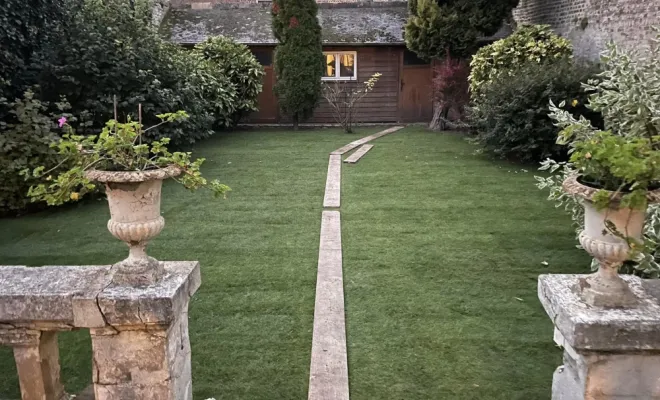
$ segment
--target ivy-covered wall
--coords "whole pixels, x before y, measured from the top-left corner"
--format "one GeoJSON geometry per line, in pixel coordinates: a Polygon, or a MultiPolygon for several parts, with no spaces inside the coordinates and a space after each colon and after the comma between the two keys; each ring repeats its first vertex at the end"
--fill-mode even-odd
{"type": "Polygon", "coordinates": [[[519,5],[513,12],[514,18],[518,24],[547,24],[560,34],[570,39],[573,43],[576,56],[593,60],[598,58],[606,43],[610,40],[614,40],[625,48],[640,48],[647,47],[650,39],[654,36],[652,25],[660,25],[660,0],[521,0],[519,5]]]}

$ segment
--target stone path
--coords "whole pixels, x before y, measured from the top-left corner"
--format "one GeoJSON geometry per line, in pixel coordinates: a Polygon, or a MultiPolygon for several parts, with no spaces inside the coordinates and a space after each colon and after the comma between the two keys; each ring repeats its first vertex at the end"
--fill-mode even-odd
{"type": "Polygon", "coordinates": [[[341,155],[336,155],[332,154],[329,158],[328,170],[326,184],[323,206],[325,208],[336,208],[340,207],[340,191],[341,183],[340,185],[341,173],[341,155]]]}
{"type": "Polygon", "coordinates": [[[369,144],[365,144],[344,160],[345,163],[349,163],[353,164],[358,162],[367,152],[373,148],[373,145],[369,144]]]}
{"type": "MultiPolygon", "coordinates": [[[[342,262],[340,211],[324,210],[322,214],[315,304],[308,400],[349,400],[348,372],[345,319],[342,262]]],[[[340,208],[341,173],[342,155],[359,146],[363,147],[347,158],[346,162],[355,162],[372,148],[373,145],[362,146],[368,142],[403,128],[397,126],[360,139],[332,152],[329,159],[323,208],[340,208]]]]}

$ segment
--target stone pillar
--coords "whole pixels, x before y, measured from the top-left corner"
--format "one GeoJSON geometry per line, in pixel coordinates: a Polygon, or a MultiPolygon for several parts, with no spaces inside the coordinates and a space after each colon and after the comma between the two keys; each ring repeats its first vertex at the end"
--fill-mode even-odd
{"type": "Polygon", "coordinates": [[[109,286],[98,295],[98,304],[108,326],[90,329],[93,349],[93,378],[96,400],[192,400],[191,353],[188,332],[188,309],[189,299],[201,283],[199,264],[191,262],[167,262],[165,266],[166,276],[157,284],[142,288],[109,286]]]}
{"type": "Polygon", "coordinates": [[[7,326],[0,328],[0,344],[13,347],[14,355],[20,384],[22,400],[61,400],[64,396],[64,389],[60,381],[59,350],[57,340],[57,332],[49,331],[43,331],[21,328],[11,328],[7,326]]]}
{"type": "Polygon", "coordinates": [[[555,326],[555,342],[564,348],[563,364],[554,373],[551,400],[660,400],[660,282],[656,280],[645,280],[632,276],[623,276],[640,303],[633,308],[607,308],[593,307],[585,304],[578,293],[580,285],[584,285],[587,275],[541,275],[539,279],[539,299],[555,326]]]}

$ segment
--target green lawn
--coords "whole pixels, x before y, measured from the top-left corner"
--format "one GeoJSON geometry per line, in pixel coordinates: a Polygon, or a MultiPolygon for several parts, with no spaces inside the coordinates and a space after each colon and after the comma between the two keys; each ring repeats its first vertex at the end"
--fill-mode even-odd
{"type": "MultiPolygon", "coordinates": [[[[472,155],[473,148],[458,136],[426,132],[420,128],[410,128],[374,141],[375,146],[357,165],[343,165],[342,215],[350,379],[352,399],[548,399],[552,371],[560,361],[560,352],[551,343],[552,327],[536,299],[536,277],[539,273],[587,271],[588,259],[575,246],[569,220],[533,186],[533,171],[521,172],[521,167],[472,155]]],[[[208,158],[204,172],[235,189],[227,201],[214,201],[208,193],[191,194],[176,185],[165,185],[162,208],[166,219],[166,230],[150,245],[150,255],[167,260],[200,260],[204,284],[192,300],[190,312],[194,391],[197,399],[304,399],[307,391],[320,221],[328,152],[379,129],[362,129],[358,135],[346,135],[334,130],[289,132],[279,131],[250,131],[220,135],[199,145],[195,154],[208,158]]],[[[121,259],[128,249],[106,231],[107,205],[104,201],[87,201],[69,208],[0,221],[0,264],[105,264],[121,259]]],[[[60,334],[63,376],[69,391],[78,391],[91,382],[90,344],[86,332],[60,334]]],[[[0,398],[19,397],[11,351],[0,348],[0,398]]]]}
{"type": "Polygon", "coordinates": [[[533,169],[473,155],[474,148],[456,135],[425,132],[421,129],[408,129],[378,140],[372,150],[357,165],[343,168],[342,191],[342,223],[351,399],[476,399],[529,400],[550,398],[552,373],[561,360],[561,353],[552,343],[552,325],[542,309],[536,295],[536,277],[542,273],[588,271],[589,258],[576,248],[570,219],[545,199],[546,194],[534,188],[533,169]]]}

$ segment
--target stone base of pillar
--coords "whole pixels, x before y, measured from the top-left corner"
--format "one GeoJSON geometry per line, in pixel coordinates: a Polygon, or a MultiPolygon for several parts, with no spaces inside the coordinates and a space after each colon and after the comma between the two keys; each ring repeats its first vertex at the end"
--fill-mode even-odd
{"type": "Polygon", "coordinates": [[[539,278],[539,297],[546,311],[555,324],[554,341],[564,349],[563,364],[553,373],[552,400],[660,400],[660,285],[657,280],[644,280],[631,276],[623,277],[640,300],[635,308],[600,308],[585,304],[579,294],[580,283],[584,281],[585,275],[544,275],[539,278]]]}
{"type": "Polygon", "coordinates": [[[93,351],[93,381],[96,400],[192,400],[191,353],[188,332],[188,304],[190,298],[200,285],[199,265],[195,263],[166,263],[166,276],[157,284],[142,288],[110,286],[98,295],[98,304],[109,326],[90,329],[93,351]]]}
{"type": "Polygon", "coordinates": [[[23,400],[61,400],[65,395],[61,383],[56,331],[65,331],[89,327],[92,339],[94,396],[98,400],[192,400],[191,365],[191,353],[188,332],[188,302],[201,283],[200,267],[198,262],[163,262],[165,275],[155,284],[143,287],[120,286],[112,283],[112,270],[110,266],[73,266],[29,268],[18,266],[0,266],[0,345],[11,346],[14,350],[23,400]]]}

